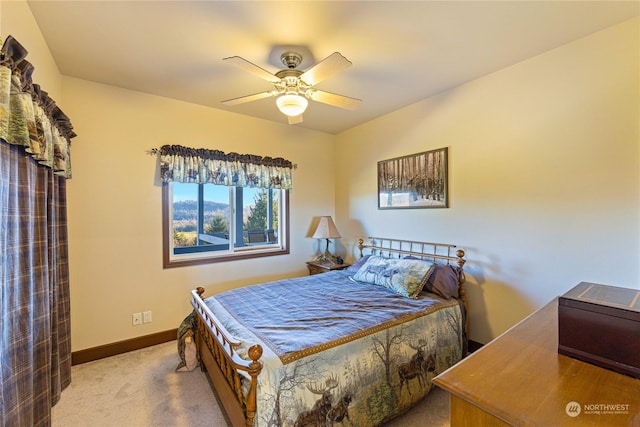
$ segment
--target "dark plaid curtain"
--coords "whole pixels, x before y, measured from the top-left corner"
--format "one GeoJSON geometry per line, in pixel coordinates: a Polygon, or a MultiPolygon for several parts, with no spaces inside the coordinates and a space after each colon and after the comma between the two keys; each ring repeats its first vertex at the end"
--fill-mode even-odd
{"type": "Polygon", "coordinates": [[[19,147],[0,142],[0,253],[4,256],[0,269],[0,325],[0,367],[2,373],[0,377],[0,426],[49,426],[51,408],[59,399],[61,391],[70,383],[71,359],[69,285],[66,214],[66,180],[55,175],[51,169],[39,165],[19,147]]]}
{"type": "Polygon", "coordinates": [[[63,132],[69,122],[50,99],[35,96],[29,90],[34,88],[30,81],[32,68],[23,61],[26,51],[12,39],[6,39],[0,57],[0,356],[0,426],[51,426],[51,407],[59,400],[61,391],[70,383],[71,357],[68,256],[66,205],[66,178],[71,176],[68,158],[68,141],[72,134],[63,132]],[[46,109],[39,103],[48,99],[46,109]],[[56,124],[55,116],[62,120],[56,124]]]}

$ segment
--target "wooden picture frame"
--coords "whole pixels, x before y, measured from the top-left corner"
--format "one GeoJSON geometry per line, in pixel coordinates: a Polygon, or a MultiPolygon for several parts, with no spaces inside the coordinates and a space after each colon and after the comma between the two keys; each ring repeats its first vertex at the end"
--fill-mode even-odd
{"type": "Polygon", "coordinates": [[[404,209],[427,208],[448,208],[448,147],[438,149],[391,159],[379,161],[377,166],[378,178],[378,209],[404,209]]]}

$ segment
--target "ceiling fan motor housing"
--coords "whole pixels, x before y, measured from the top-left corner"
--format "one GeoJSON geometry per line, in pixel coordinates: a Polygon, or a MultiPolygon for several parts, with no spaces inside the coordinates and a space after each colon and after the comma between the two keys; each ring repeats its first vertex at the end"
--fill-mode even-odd
{"type": "Polygon", "coordinates": [[[286,52],[281,55],[281,60],[282,62],[287,68],[292,69],[296,68],[302,61],[302,56],[299,54],[295,52],[286,52]]]}
{"type": "Polygon", "coordinates": [[[273,83],[278,93],[295,94],[299,94],[305,96],[307,91],[312,87],[298,77],[304,73],[300,70],[290,69],[286,69],[278,72],[274,75],[281,79],[278,83],[273,83]]]}

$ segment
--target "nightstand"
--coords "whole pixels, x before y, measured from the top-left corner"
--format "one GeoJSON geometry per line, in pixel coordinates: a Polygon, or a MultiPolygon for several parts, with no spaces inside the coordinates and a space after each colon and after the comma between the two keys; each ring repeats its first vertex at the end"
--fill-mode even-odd
{"type": "Polygon", "coordinates": [[[346,268],[351,265],[346,263],[340,264],[332,264],[313,261],[307,262],[307,266],[309,270],[310,275],[325,273],[330,271],[337,270],[341,270],[346,268]]]}

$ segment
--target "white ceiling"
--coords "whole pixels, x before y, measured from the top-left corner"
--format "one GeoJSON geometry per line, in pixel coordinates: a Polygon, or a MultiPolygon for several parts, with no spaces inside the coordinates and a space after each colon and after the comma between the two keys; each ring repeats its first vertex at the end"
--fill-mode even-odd
{"type": "Polygon", "coordinates": [[[30,1],[29,5],[62,74],[92,81],[171,98],[286,124],[286,117],[279,113],[273,97],[237,106],[223,106],[220,101],[271,89],[271,84],[226,62],[221,58],[238,55],[274,73],[283,68],[278,57],[285,47],[300,46],[308,52],[299,68],[305,69],[336,51],[342,52],[354,65],[317,85],[319,89],[364,100],[355,112],[312,102],[304,115],[304,123],[294,125],[329,133],[337,133],[428,97],[638,15],[640,11],[639,1],[412,1],[408,2],[390,1],[253,1],[30,1]]]}

